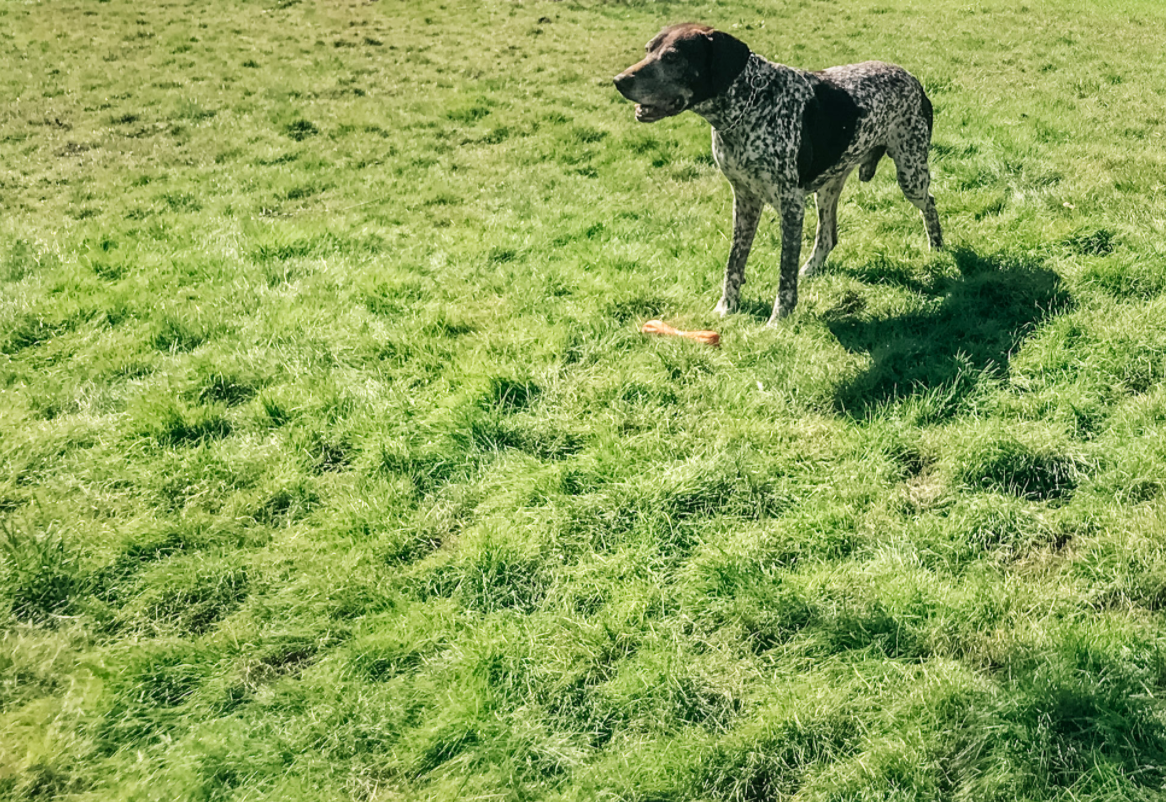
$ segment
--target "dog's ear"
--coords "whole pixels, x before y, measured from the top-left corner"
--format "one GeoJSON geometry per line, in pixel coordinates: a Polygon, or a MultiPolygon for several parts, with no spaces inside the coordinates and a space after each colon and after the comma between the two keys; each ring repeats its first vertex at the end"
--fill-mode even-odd
{"type": "Polygon", "coordinates": [[[749,47],[743,42],[728,34],[718,30],[712,30],[705,34],[709,42],[708,75],[713,97],[727,90],[744,69],[751,53],[749,47]]]}
{"type": "Polygon", "coordinates": [[[658,48],[665,38],[672,31],[672,25],[661,30],[645,47],[645,52],[651,53],[658,48]]]}

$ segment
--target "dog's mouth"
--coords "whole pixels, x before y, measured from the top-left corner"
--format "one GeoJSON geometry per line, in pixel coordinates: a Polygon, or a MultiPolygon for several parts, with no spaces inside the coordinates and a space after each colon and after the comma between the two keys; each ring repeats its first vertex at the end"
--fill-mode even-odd
{"type": "Polygon", "coordinates": [[[666,103],[652,104],[640,103],[635,106],[635,118],[640,122],[649,123],[678,114],[685,109],[685,102],[683,98],[677,98],[666,103]]]}

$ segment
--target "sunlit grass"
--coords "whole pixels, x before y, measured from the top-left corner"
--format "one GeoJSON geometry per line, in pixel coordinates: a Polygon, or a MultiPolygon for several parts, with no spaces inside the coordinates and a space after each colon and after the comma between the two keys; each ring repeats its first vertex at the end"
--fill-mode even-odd
{"type": "Polygon", "coordinates": [[[1157,799],[1166,765],[1165,633],[1166,299],[1163,12],[1156,2],[744,4],[614,2],[136,3],[97,1],[0,6],[0,296],[0,797],[88,800],[147,799],[1110,800],[1157,799]],[[780,241],[772,212],[762,220],[739,316],[713,317],[730,230],[731,192],[709,157],[707,124],[690,115],[642,127],[609,83],[663,24],[693,18],[728,28],[771,59],[810,68],[875,58],[901,63],[921,78],[937,109],[932,185],[951,249],[929,254],[919,214],[902,198],[888,166],[842,197],[839,246],[790,319],[767,329],[780,241]],[[720,351],[638,334],[653,317],[722,332],[720,351]]]}

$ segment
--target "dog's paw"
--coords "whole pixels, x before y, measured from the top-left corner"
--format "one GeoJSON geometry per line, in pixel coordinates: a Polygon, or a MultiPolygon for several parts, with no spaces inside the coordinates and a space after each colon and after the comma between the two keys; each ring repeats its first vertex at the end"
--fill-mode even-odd
{"type": "Polygon", "coordinates": [[[787,317],[793,312],[793,304],[789,305],[775,306],[771,315],[767,322],[766,326],[773,327],[778,326],[787,317]]]}
{"type": "Polygon", "coordinates": [[[723,317],[737,311],[737,304],[728,302],[723,297],[717,304],[713,310],[714,314],[723,317]]]}

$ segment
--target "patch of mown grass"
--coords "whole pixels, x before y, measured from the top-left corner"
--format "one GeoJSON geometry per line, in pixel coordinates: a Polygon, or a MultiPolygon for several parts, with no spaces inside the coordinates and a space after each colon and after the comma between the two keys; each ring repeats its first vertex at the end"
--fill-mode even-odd
{"type": "Polygon", "coordinates": [[[183,8],[110,2],[0,7],[10,67],[0,77],[11,101],[0,131],[0,532],[0,797],[77,799],[547,800],[1156,799],[1166,786],[1163,651],[1166,271],[1162,264],[1161,140],[1160,5],[1143,0],[1015,6],[996,1],[783,6],[695,4],[229,4],[183,8]],[[758,230],[740,315],[715,319],[732,197],[709,152],[707,124],[688,114],[644,128],[608,82],[664,23],[692,18],[730,29],[764,54],[811,69],[875,58],[902,63],[921,79],[936,107],[932,183],[951,250],[928,254],[921,223],[887,166],[841,198],[840,242],[823,274],[803,283],[797,313],[768,329],[781,236],[770,212],[758,230]],[[638,333],[648,318],[721,331],[721,350],[638,333]]]}
{"type": "Polygon", "coordinates": [[[128,741],[150,746],[184,729],[188,725],[177,710],[189,702],[205,678],[206,668],[204,660],[206,653],[179,642],[160,641],[126,654],[117,669],[108,676],[109,689],[103,694],[104,714],[98,721],[94,741],[98,749],[108,755],[114,754],[128,741]]]}
{"type": "Polygon", "coordinates": [[[136,576],[142,590],[126,592],[133,600],[118,610],[116,626],[154,634],[173,633],[185,636],[203,634],[236,609],[246,598],[248,587],[246,568],[237,566],[238,554],[230,553],[217,558],[204,552],[188,556],[172,556],[136,576]]]}

